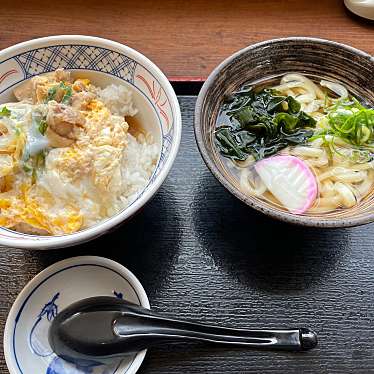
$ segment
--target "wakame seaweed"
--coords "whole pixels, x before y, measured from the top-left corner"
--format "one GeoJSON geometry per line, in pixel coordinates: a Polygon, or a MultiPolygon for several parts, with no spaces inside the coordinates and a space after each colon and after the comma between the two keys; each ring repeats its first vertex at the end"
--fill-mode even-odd
{"type": "Polygon", "coordinates": [[[291,96],[282,96],[274,90],[264,89],[256,93],[251,87],[245,86],[224,101],[221,114],[229,119],[229,123],[222,124],[215,130],[215,137],[216,143],[222,155],[235,160],[245,160],[250,154],[257,160],[273,155],[287,146],[305,143],[314,133],[312,129],[316,125],[316,121],[310,116],[301,110],[300,103],[291,96]]]}

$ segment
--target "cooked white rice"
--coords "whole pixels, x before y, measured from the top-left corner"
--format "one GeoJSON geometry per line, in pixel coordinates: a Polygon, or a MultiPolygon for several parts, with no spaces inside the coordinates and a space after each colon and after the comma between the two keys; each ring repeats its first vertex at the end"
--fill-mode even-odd
{"type": "Polygon", "coordinates": [[[150,143],[149,140],[149,136],[147,140],[141,135],[136,138],[130,134],[128,134],[128,145],[123,154],[122,167],[122,195],[121,193],[122,208],[127,206],[136,199],[140,191],[142,191],[146,186],[155,168],[155,165],[158,159],[159,153],[159,147],[154,142],[150,143]]]}
{"type": "MultiPolygon", "coordinates": [[[[113,208],[111,215],[118,213],[132,203],[139,195],[147,185],[154,170],[158,159],[160,151],[159,146],[155,143],[151,134],[144,135],[140,133],[136,138],[128,132],[127,139],[128,143],[123,153],[122,166],[121,170],[122,176],[121,190],[119,196],[113,204],[113,208]]],[[[98,94],[100,98],[113,114],[123,116],[133,116],[137,114],[138,110],[133,103],[131,91],[124,86],[111,84],[104,89],[100,90],[98,94]]]]}
{"type": "Polygon", "coordinates": [[[111,84],[98,92],[99,97],[113,114],[123,116],[133,116],[137,114],[138,110],[134,106],[132,99],[132,92],[122,85],[117,85],[111,84]]]}

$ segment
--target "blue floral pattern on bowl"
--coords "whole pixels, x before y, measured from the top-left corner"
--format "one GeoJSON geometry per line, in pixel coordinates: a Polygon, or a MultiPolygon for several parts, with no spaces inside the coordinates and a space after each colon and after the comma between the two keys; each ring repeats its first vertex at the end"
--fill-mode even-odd
{"type": "Polygon", "coordinates": [[[137,63],[133,60],[117,52],[102,48],[84,45],[62,45],[36,49],[24,53],[14,58],[19,64],[24,73],[26,79],[36,75],[55,70],[58,68],[71,69],[77,69],[94,70],[107,73],[118,77],[129,82],[134,83],[134,76],[137,63]]]}

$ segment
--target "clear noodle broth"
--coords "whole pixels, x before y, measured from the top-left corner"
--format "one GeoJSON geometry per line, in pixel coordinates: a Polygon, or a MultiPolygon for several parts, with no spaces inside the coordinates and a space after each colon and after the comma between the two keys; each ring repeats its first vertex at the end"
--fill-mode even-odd
{"type": "Polygon", "coordinates": [[[286,74],[276,81],[271,81],[252,86],[246,85],[225,100],[216,122],[215,141],[221,160],[229,172],[238,181],[241,191],[245,194],[259,198],[280,209],[297,214],[312,215],[327,214],[355,207],[363,201],[373,191],[374,181],[374,110],[364,106],[339,83],[322,80],[313,80],[301,74],[286,74]]]}

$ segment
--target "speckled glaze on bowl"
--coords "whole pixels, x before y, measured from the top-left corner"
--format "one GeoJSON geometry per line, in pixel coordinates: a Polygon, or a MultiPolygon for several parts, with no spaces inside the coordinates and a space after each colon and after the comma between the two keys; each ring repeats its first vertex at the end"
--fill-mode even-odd
{"type": "Polygon", "coordinates": [[[224,97],[237,89],[246,82],[256,82],[276,78],[286,73],[295,72],[326,79],[339,81],[349,88],[351,92],[366,104],[374,107],[374,58],[364,52],[342,44],[326,40],[306,37],[293,37],[266,41],[248,47],[239,51],[225,60],[212,72],[203,86],[198,97],[195,110],[195,132],[197,144],[205,162],[217,179],[234,195],[251,207],[274,218],[290,223],[316,227],[343,227],[354,226],[374,222],[374,191],[356,207],[321,215],[296,215],[275,207],[267,202],[253,196],[249,196],[241,192],[238,181],[232,176],[221,161],[214,143],[213,132],[218,113],[224,97]]]}

